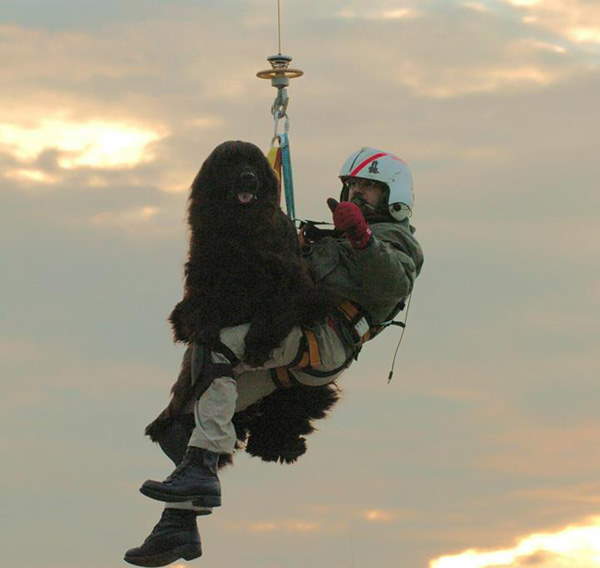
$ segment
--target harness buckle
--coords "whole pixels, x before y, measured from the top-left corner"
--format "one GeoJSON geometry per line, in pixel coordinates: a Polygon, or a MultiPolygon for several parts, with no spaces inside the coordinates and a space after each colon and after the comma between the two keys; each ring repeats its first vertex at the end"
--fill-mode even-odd
{"type": "Polygon", "coordinates": [[[359,321],[354,324],[354,328],[357,334],[360,339],[361,343],[371,338],[365,336],[370,335],[370,327],[366,317],[363,316],[359,321]]]}

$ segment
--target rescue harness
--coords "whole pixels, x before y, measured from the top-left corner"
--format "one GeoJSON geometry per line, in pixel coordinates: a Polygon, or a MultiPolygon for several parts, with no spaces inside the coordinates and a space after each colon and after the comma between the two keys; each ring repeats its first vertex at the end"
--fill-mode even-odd
{"type": "Polygon", "coordinates": [[[340,304],[329,318],[327,323],[333,327],[344,344],[351,346],[352,352],[343,364],[337,368],[325,371],[318,369],[322,364],[318,342],[315,332],[308,328],[303,328],[303,335],[298,352],[294,360],[287,365],[271,369],[271,378],[278,387],[289,388],[302,383],[294,376],[293,371],[297,370],[314,377],[324,378],[336,375],[349,366],[352,361],[357,359],[364,343],[372,339],[388,326],[393,325],[405,328],[405,322],[392,319],[406,306],[403,300],[392,312],[391,318],[377,325],[373,325],[366,314],[356,303],[346,300],[340,304]]]}

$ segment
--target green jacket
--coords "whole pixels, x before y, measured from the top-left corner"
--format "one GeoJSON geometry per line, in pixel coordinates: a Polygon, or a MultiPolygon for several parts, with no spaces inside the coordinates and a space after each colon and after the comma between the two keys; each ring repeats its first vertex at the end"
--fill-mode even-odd
{"type": "Polygon", "coordinates": [[[366,312],[373,325],[383,322],[393,315],[394,309],[411,293],[415,279],[420,272],[423,262],[423,251],[413,235],[414,229],[406,220],[402,222],[380,222],[370,225],[373,232],[373,237],[365,249],[359,250],[353,249],[347,239],[328,236],[313,244],[305,251],[305,255],[314,272],[315,278],[337,297],[355,302],[366,312]]]}

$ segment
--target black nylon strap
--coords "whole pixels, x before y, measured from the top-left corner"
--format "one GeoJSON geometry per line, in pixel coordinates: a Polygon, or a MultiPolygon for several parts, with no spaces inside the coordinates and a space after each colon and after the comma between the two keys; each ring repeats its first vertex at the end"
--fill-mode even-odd
{"type": "Polygon", "coordinates": [[[241,362],[229,347],[223,343],[219,341],[218,348],[214,350],[225,356],[230,362],[232,366],[235,366],[241,362]]]}
{"type": "Polygon", "coordinates": [[[314,377],[325,378],[336,374],[340,372],[346,368],[349,364],[358,354],[354,354],[349,357],[342,365],[337,368],[332,370],[324,371],[317,370],[313,368],[302,369],[301,372],[314,377]]]}
{"type": "Polygon", "coordinates": [[[230,364],[222,363],[209,363],[206,369],[208,374],[214,379],[222,377],[233,377],[233,369],[230,364]]]}
{"type": "MultiPolygon", "coordinates": [[[[191,378],[193,386],[193,394],[196,399],[200,398],[208,388],[215,378],[224,377],[233,377],[233,369],[232,364],[222,363],[214,363],[210,360],[211,354],[210,350],[205,346],[201,344],[193,344],[192,365],[193,372],[191,378]]],[[[228,355],[224,354],[225,358],[228,355]]]]}
{"type": "Polygon", "coordinates": [[[299,343],[299,348],[295,358],[289,363],[285,366],[289,368],[296,366],[300,362],[304,355],[304,354],[308,349],[308,342],[305,335],[303,333],[299,343]]]}

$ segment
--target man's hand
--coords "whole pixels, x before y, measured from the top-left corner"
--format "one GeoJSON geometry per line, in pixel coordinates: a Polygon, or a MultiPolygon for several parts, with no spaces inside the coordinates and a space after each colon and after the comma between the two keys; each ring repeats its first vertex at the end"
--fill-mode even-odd
{"type": "Polygon", "coordinates": [[[366,247],[372,237],[372,232],[362,212],[358,206],[351,202],[346,202],[338,203],[334,198],[328,198],[327,203],[333,214],[333,219],[335,228],[344,233],[354,249],[362,249],[366,247]]]}

